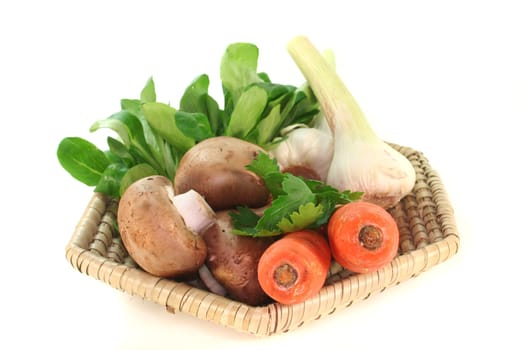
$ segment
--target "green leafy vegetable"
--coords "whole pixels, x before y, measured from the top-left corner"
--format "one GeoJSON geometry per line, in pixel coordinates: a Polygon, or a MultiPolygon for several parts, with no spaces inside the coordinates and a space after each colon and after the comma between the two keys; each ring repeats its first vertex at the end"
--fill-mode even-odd
{"type": "Polygon", "coordinates": [[[255,228],[260,218],[259,216],[247,207],[237,207],[237,213],[231,211],[230,215],[234,218],[236,226],[244,228],[246,230],[250,230],[250,233],[256,234],[255,228]]]}
{"type": "Polygon", "coordinates": [[[201,113],[189,113],[181,111],[177,111],[175,114],[176,123],[178,127],[185,135],[189,135],[196,141],[201,141],[208,138],[215,136],[212,130],[207,116],[201,113]]]}
{"type": "Polygon", "coordinates": [[[141,92],[140,96],[140,100],[144,102],[156,102],[156,92],[154,83],[152,78],[150,78],[141,92]]]}
{"type": "Polygon", "coordinates": [[[144,103],[141,107],[143,113],[146,119],[154,131],[168,141],[172,145],[182,152],[185,152],[195,144],[195,140],[185,135],[178,127],[176,121],[176,109],[164,103],[154,102],[151,103],[144,103]]]}
{"type": "Polygon", "coordinates": [[[273,107],[269,113],[260,121],[257,128],[253,129],[248,137],[256,143],[260,145],[268,145],[279,131],[280,121],[282,117],[281,114],[279,105],[273,107]]]}
{"type": "Polygon", "coordinates": [[[94,186],[99,182],[103,172],[109,164],[109,161],[103,152],[90,142],[78,137],[66,137],[60,143],[57,152],[57,156],[62,167],[72,175],[76,179],[89,186],[94,186]]]}
{"type": "Polygon", "coordinates": [[[284,174],[282,181],[282,190],[284,193],[275,198],[269,208],[264,211],[264,215],[260,219],[256,227],[256,228],[261,229],[271,230],[278,227],[277,225],[281,220],[283,218],[289,217],[293,212],[297,211],[299,207],[307,203],[314,202],[316,198],[313,192],[308,187],[304,181],[300,178],[289,174],[284,174]]]}
{"type": "Polygon", "coordinates": [[[119,138],[107,137],[107,143],[109,150],[104,152],[88,141],[77,137],[66,137],[60,142],[57,152],[57,156],[61,165],[75,178],[89,186],[95,186],[94,191],[103,193],[113,197],[118,198],[131,182],[141,177],[157,174],[173,177],[179,157],[166,140],[152,129],[142,113],[141,106],[145,103],[155,103],[156,95],[153,81],[150,77],[141,93],[141,100],[133,99],[121,99],[121,110],[105,119],[96,121],[89,130],[93,132],[105,128],[113,130],[119,138]]]}
{"type": "Polygon", "coordinates": [[[127,111],[123,110],[110,116],[109,118],[95,122],[90,129],[91,132],[104,128],[108,128],[114,130],[119,136],[126,147],[153,165],[156,169],[160,169],[161,166],[150,152],[150,148],[144,136],[144,130],[140,121],[137,116],[127,111]]]}
{"type": "Polygon", "coordinates": [[[135,159],[128,149],[123,143],[116,139],[111,137],[107,137],[107,143],[109,147],[111,154],[117,158],[112,160],[115,162],[121,161],[130,166],[135,162],[135,159]]]}
{"type": "Polygon", "coordinates": [[[342,205],[360,199],[363,193],[347,191],[341,192],[321,182],[313,180],[306,180],[300,177],[287,173],[280,172],[277,162],[264,153],[260,153],[257,157],[247,168],[262,178],[274,199],[269,207],[264,211],[262,216],[258,217],[254,212],[247,208],[238,208],[237,212],[230,213],[233,219],[234,227],[233,232],[240,235],[257,236],[273,236],[306,228],[314,228],[326,224],[337,205],[342,205]]]}
{"type": "Polygon", "coordinates": [[[245,139],[248,134],[256,125],[267,103],[267,95],[264,89],[260,88],[257,86],[252,86],[241,94],[231,114],[229,124],[225,134],[228,136],[232,136],[245,139]]]}
{"type": "Polygon", "coordinates": [[[236,104],[246,87],[250,86],[254,83],[263,81],[258,75],[257,71],[259,52],[257,46],[249,43],[235,43],[228,46],[221,60],[220,72],[223,88],[231,98],[233,104],[236,104]]]}
{"type": "MultiPolygon", "coordinates": [[[[89,186],[95,186],[94,190],[118,198],[131,182],[145,176],[156,174],[173,179],[180,160],[186,152],[197,143],[208,138],[225,135],[240,138],[268,149],[281,140],[280,130],[288,126],[299,123],[308,124],[319,111],[317,102],[307,85],[298,88],[292,85],[273,83],[267,73],[257,71],[258,67],[259,50],[255,45],[248,43],[235,43],[227,46],[220,63],[220,75],[223,91],[223,109],[209,93],[210,80],[207,74],[201,74],[188,85],[180,99],[178,108],[158,101],[153,78],[149,78],[141,91],[138,99],[120,99],[120,110],[105,119],[95,121],[90,128],[91,133],[103,129],[109,129],[116,133],[116,137],[107,137],[108,151],[103,151],[89,141],[73,137],[65,137],[58,147],[57,156],[62,167],[78,180],[89,186]]],[[[270,185],[275,182],[282,191],[283,185],[281,175],[275,174],[275,179],[269,174],[266,179],[270,185]]],[[[284,183],[284,188],[297,186],[292,178],[284,183]]],[[[311,208],[307,205],[303,210],[303,215],[311,208]]]]}
{"type": "Polygon", "coordinates": [[[264,181],[266,186],[274,198],[279,196],[285,194],[282,187],[282,183],[284,179],[285,175],[280,170],[276,160],[271,158],[267,154],[262,154],[257,156],[255,160],[251,162],[251,164],[247,165],[246,168],[261,177],[264,181]]]}
{"type": "Polygon", "coordinates": [[[225,134],[241,138],[266,148],[271,147],[273,142],[278,139],[280,130],[288,126],[299,123],[308,124],[312,122],[313,118],[319,111],[316,99],[306,85],[302,88],[297,88],[291,85],[272,83],[267,73],[257,73],[259,51],[255,45],[247,43],[237,43],[229,45],[222,58],[220,73],[223,86],[225,103],[224,112],[224,119],[227,126],[225,134]]]}
{"type": "Polygon", "coordinates": [[[292,232],[297,231],[310,226],[314,225],[323,212],[323,206],[320,204],[316,205],[312,202],[309,202],[300,206],[299,206],[298,210],[293,212],[287,217],[283,218],[277,225],[283,232],[292,232]]]}
{"type": "Polygon", "coordinates": [[[186,89],[180,101],[180,105],[179,110],[190,113],[201,113],[207,116],[211,130],[213,135],[222,135],[226,127],[224,117],[224,112],[219,107],[215,99],[209,95],[208,91],[209,85],[209,78],[206,74],[202,74],[193,81],[186,89]]]}
{"type": "Polygon", "coordinates": [[[105,169],[100,180],[95,188],[95,192],[105,193],[116,198],[120,197],[120,191],[121,181],[124,176],[128,170],[128,167],[123,163],[112,163],[105,169]]]}

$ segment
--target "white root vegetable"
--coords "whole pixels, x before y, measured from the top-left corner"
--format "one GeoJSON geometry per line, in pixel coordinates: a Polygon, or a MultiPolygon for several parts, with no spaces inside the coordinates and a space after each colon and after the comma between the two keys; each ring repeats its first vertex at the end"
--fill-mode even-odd
{"type": "Polygon", "coordinates": [[[320,104],[321,110],[326,118],[333,135],[333,142],[334,150],[332,160],[327,174],[326,183],[340,190],[364,191],[363,200],[375,203],[385,208],[391,207],[411,191],[415,183],[415,171],[409,160],[377,136],[354,98],[336,72],[322,55],[306,37],[299,36],[291,40],[288,46],[288,51],[308,82],[320,104]]]}
{"type": "Polygon", "coordinates": [[[308,178],[325,181],[327,176],[331,161],[333,152],[333,145],[331,132],[322,116],[319,116],[318,121],[312,128],[305,125],[298,125],[291,130],[282,130],[285,140],[281,141],[276,148],[269,152],[278,162],[280,167],[283,172],[290,172],[296,175],[301,175],[308,178]]]}

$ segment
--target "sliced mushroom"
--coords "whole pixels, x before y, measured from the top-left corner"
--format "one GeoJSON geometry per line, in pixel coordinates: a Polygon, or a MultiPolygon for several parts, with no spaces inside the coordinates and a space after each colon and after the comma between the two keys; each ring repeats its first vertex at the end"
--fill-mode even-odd
{"type": "Polygon", "coordinates": [[[237,235],[232,233],[233,223],[228,211],[216,212],[217,219],[216,223],[203,233],[208,249],[208,255],[206,260],[206,264],[214,277],[226,290],[229,296],[233,299],[251,305],[261,305],[270,301],[268,297],[261,288],[257,278],[257,268],[258,262],[262,254],[271,243],[275,241],[273,237],[265,237],[257,238],[237,235]]]}
{"type": "Polygon", "coordinates": [[[204,264],[207,253],[206,243],[196,230],[204,230],[214,223],[215,219],[214,213],[201,196],[196,193],[190,193],[175,197],[173,186],[170,180],[161,176],[150,176],[137,181],[128,187],[120,199],[117,217],[120,232],[124,245],[135,262],[144,270],[154,275],[162,277],[183,277],[197,272],[200,267],[204,264]],[[186,222],[183,216],[174,203],[178,203],[186,215],[197,215],[186,222]]]}
{"type": "Polygon", "coordinates": [[[178,194],[193,189],[202,195],[210,206],[215,210],[234,208],[239,205],[244,205],[255,208],[265,205],[269,199],[269,192],[261,178],[245,168],[249,164],[254,160],[259,153],[264,151],[261,147],[240,139],[226,136],[219,136],[202,141],[185,153],[180,162],[174,180],[175,192],[178,194]]]}

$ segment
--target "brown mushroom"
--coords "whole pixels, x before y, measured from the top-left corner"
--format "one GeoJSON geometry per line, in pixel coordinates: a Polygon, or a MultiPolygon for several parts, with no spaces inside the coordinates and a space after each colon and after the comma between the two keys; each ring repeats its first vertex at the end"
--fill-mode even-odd
{"type": "Polygon", "coordinates": [[[228,211],[222,211],[216,213],[217,220],[213,226],[203,233],[208,249],[208,255],[206,259],[206,264],[215,279],[226,289],[228,296],[235,300],[254,306],[261,305],[270,301],[268,297],[260,286],[257,276],[257,267],[259,259],[268,246],[275,240],[273,237],[250,237],[237,235],[231,232],[233,227],[232,220],[228,211]]]}
{"type": "Polygon", "coordinates": [[[191,148],[182,158],[179,164],[174,181],[175,193],[182,193],[193,189],[202,195],[210,206],[215,210],[234,208],[239,205],[244,205],[255,208],[265,205],[269,199],[269,192],[261,178],[245,168],[249,164],[254,160],[259,153],[264,151],[261,147],[246,141],[237,138],[225,136],[220,136],[204,140],[191,148]]]}
{"type": "Polygon", "coordinates": [[[205,230],[216,221],[214,213],[201,196],[192,191],[175,197],[172,182],[164,176],[150,176],[137,181],[128,187],[120,199],[117,217],[120,232],[124,245],[135,262],[144,270],[154,275],[162,277],[183,277],[197,272],[200,267],[204,264],[207,252],[206,244],[204,240],[198,233],[205,230]]]}

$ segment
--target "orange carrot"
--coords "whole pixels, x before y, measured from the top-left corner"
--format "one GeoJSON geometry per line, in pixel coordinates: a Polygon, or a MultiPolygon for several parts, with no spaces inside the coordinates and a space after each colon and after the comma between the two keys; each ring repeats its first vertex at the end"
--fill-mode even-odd
{"type": "Polygon", "coordinates": [[[260,258],[258,265],[258,277],[259,283],[266,294],[279,303],[286,304],[299,303],[318,293],[323,286],[330,266],[331,258],[330,248],[325,238],[315,231],[305,230],[289,233],[268,247],[260,258]]]}
{"type": "Polygon", "coordinates": [[[397,255],[399,240],[399,233],[397,225],[392,216],[383,208],[374,204],[360,201],[346,204],[335,211],[328,223],[328,238],[333,257],[342,266],[353,272],[362,273],[374,271],[389,263],[397,255]]]}

